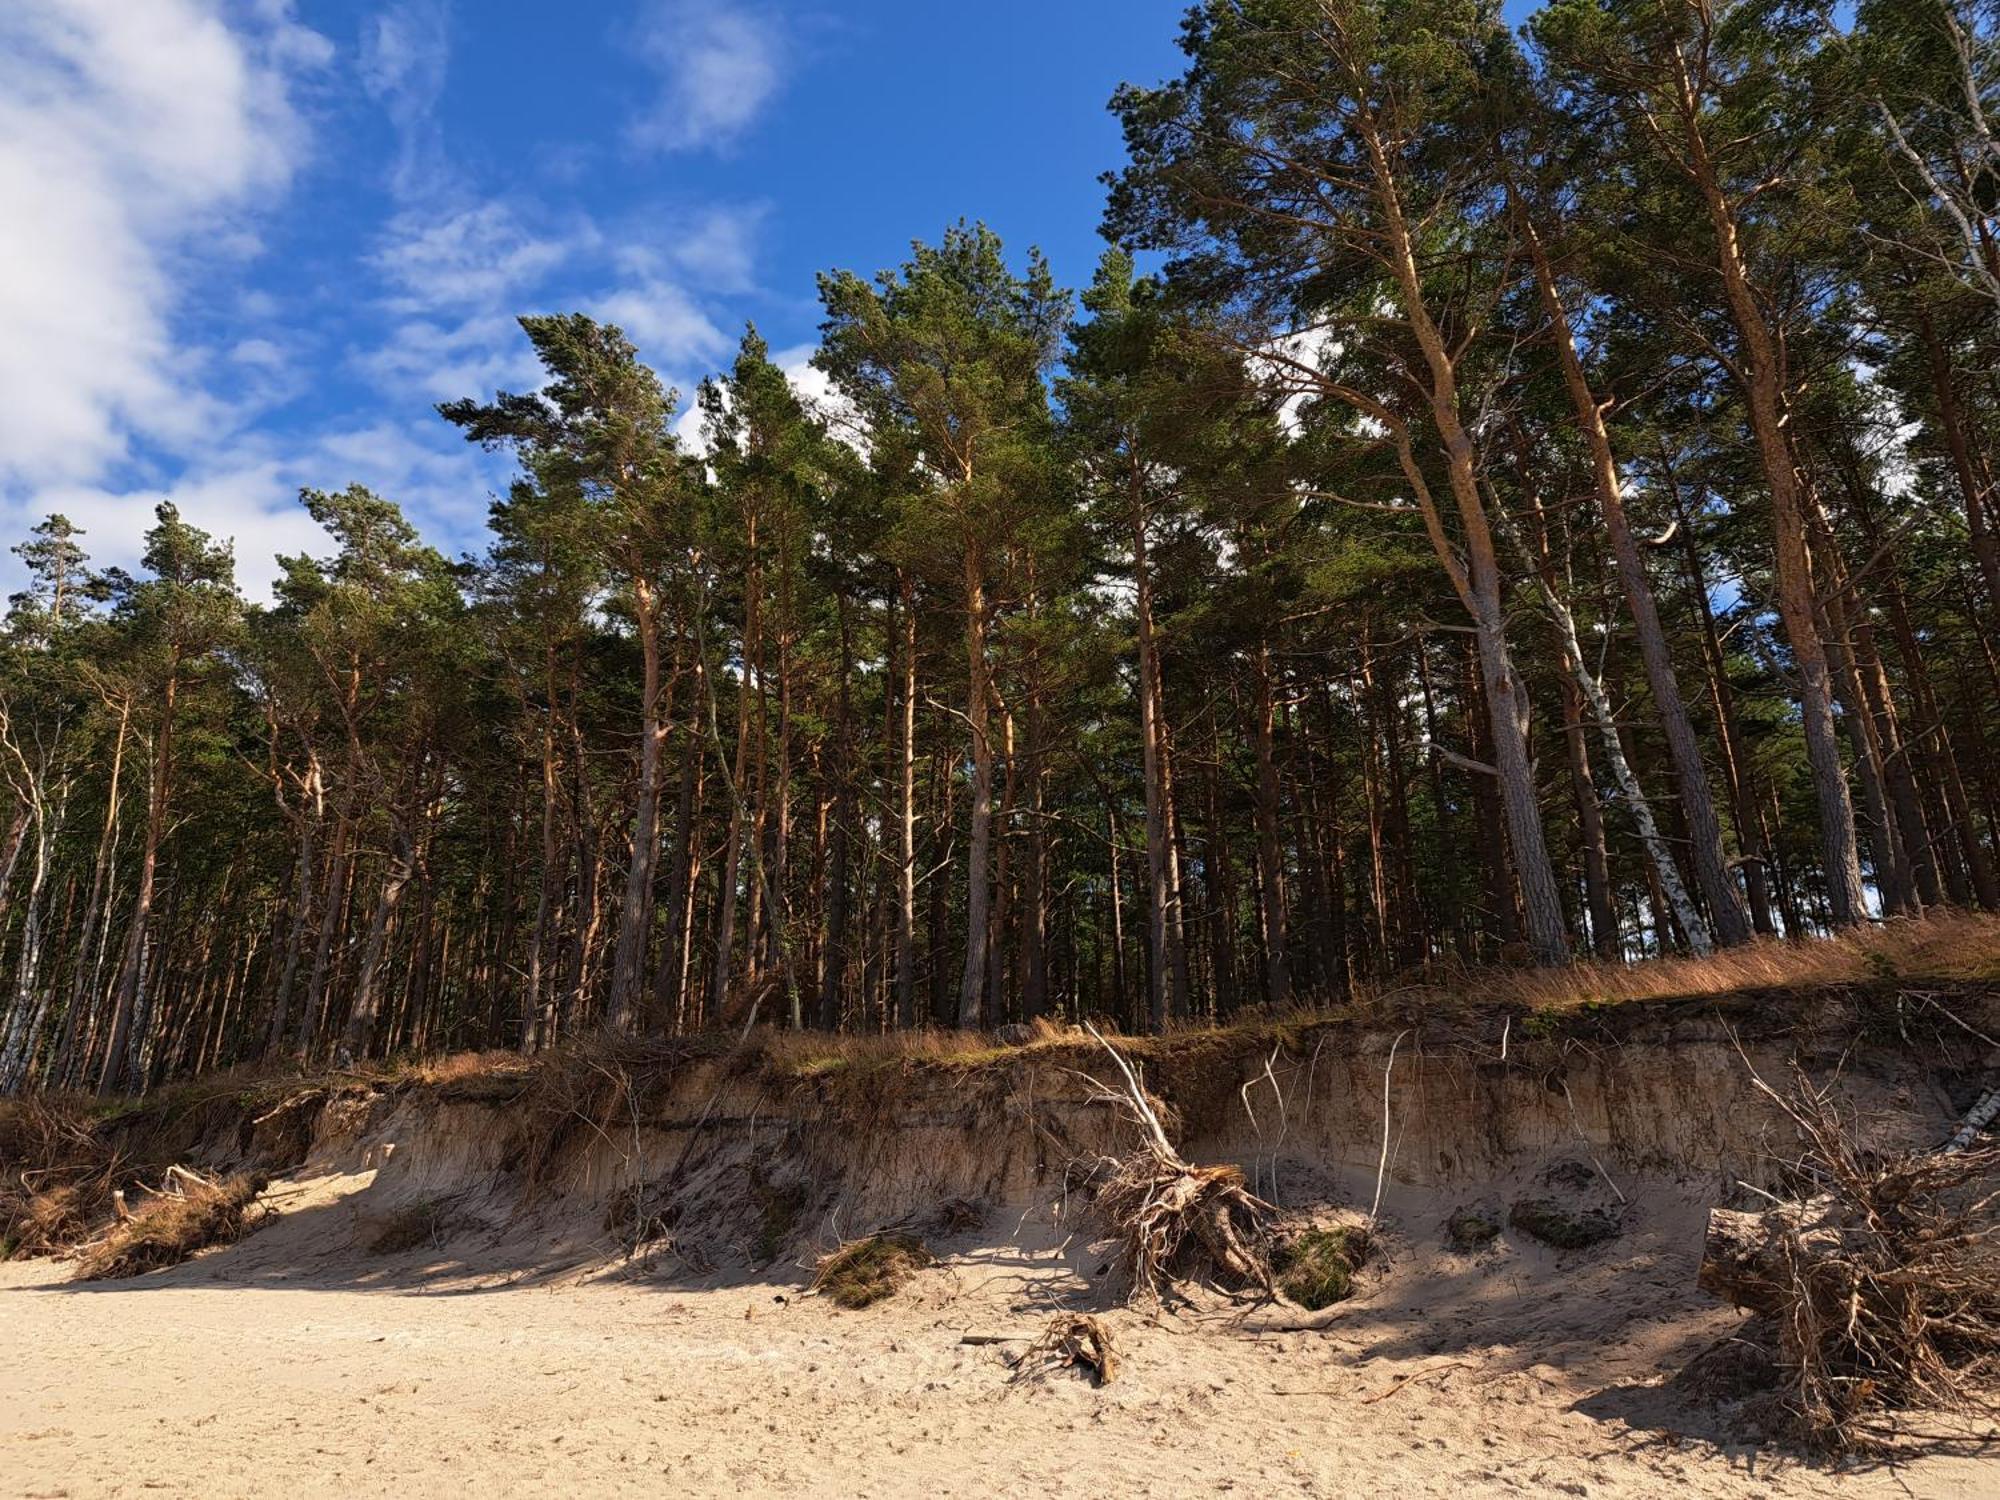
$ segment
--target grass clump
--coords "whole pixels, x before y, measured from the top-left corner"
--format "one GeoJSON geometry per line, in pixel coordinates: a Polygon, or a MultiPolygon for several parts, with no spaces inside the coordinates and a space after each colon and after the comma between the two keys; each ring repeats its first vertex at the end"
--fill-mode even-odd
{"type": "Polygon", "coordinates": [[[1358,1226],[1308,1229],[1277,1246],[1272,1259],[1279,1290],[1287,1299],[1308,1310],[1315,1311],[1347,1299],[1353,1294],[1355,1273],[1367,1257],[1368,1243],[1366,1230],[1358,1226]]]}
{"type": "Polygon", "coordinates": [[[37,1192],[16,1187],[0,1188],[0,1260],[52,1255],[80,1241],[87,1235],[89,1225],[88,1204],[83,1188],[66,1182],[37,1192]]]}
{"type": "Polygon", "coordinates": [[[78,1257],[76,1280],[89,1281],[130,1277],[180,1264],[209,1246],[232,1243],[268,1214],[256,1210],[256,1199],[268,1183],[261,1174],[237,1174],[212,1182],[184,1169],[173,1169],[170,1189],[153,1197],[117,1222],[104,1237],[84,1247],[78,1257]]]}
{"type": "Polygon", "coordinates": [[[1620,1231],[1619,1217],[1607,1208],[1576,1208],[1567,1206],[1551,1198],[1525,1198],[1515,1202],[1510,1209],[1509,1225],[1554,1248],[1569,1250],[1587,1248],[1615,1237],[1620,1231]]]}
{"type": "Polygon", "coordinates": [[[894,1294],[919,1270],[931,1263],[933,1257],[918,1238],[903,1232],[882,1232],[844,1244],[819,1261],[810,1288],[847,1309],[862,1309],[894,1294]]]}

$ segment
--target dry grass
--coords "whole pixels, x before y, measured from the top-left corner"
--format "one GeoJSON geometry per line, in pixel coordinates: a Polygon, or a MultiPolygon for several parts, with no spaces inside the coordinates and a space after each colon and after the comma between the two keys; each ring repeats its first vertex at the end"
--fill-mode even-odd
{"type": "Polygon", "coordinates": [[[421,1248],[437,1249],[453,1233],[467,1224],[454,1198],[426,1197],[410,1201],[379,1220],[367,1245],[368,1252],[381,1257],[421,1248]]]}
{"type": "Polygon", "coordinates": [[[208,1246],[235,1242],[264,1215],[254,1205],[268,1181],[260,1175],[238,1174],[213,1182],[185,1169],[175,1169],[163,1189],[78,1253],[76,1279],[89,1281],[130,1277],[180,1264],[208,1246]]]}
{"type": "Polygon", "coordinates": [[[83,1240],[94,1222],[109,1214],[113,1191],[130,1184],[133,1174],[120,1156],[94,1128],[89,1116],[69,1101],[31,1098],[7,1102],[0,1114],[0,1259],[56,1254],[83,1240]]]}
{"type": "Polygon", "coordinates": [[[848,1309],[861,1309],[895,1294],[908,1280],[932,1261],[930,1253],[918,1238],[903,1231],[884,1231],[845,1243],[819,1260],[809,1289],[848,1309]]]}
{"type": "Polygon", "coordinates": [[[886,1033],[843,1034],[767,1030],[752,1035],[748,1062],[768,1076],[779,1079],[810,1079],[904,1064],[953,1068],[974,1068],[1039,1052],[1055,1053],[1090,1045],[1083,1030],[1040,1018],[1028,1027],[1028,1041],[1004,1044],[987,1033],[934,1029],[886,1033]]]}
{"type": "Polygon", "coordinates": [[[413,1062],[396,1071],[394,1077],[427,1086],[447,1085],[475,1078],[483,1079],[511,1073],[523,1073],[533,1064],[516,1052],[500,1049],[486,1049],[455,1052],[413,1062]]]}
{"type": "Polygon", "coordinates": [[[1842,1453],[1877,1446],[1884,1414],[1913,1409],[1993,1410],[1992,1387],[2000,1371],[2000,1148],[1878,1156],[1861,1148],[1828,1094],[1801,1076],[1784,1097],[1757,1081],[1799,1127],[1804,1153],[1790,1168],[1807,1187],[1802,1199],[1754,1216],[1719,1212],[1712,1217],[1709,1251],[1702,1265],[1703,1286],[1768,1317],[1775,1332],[1777,1372],[1787,1413],[1800,1435],[1816,1447],[1842,1453]]]}
{"type": "Polygon", "coordinates": [[[1808,989],[1892,980],[1917,984],[2000,983],[2000,915],[1944,911],[1924,918],[1888,920],[1825,939],[1764,939],[1702,957],[1672,957],[1632,963],[1583,959],[1562,968],[1512,968],[1432,972],[1417,982],[1378,986],[1360,1001],[1365,1006],[1411,996],[1435,995],[1512,1005],[1540,1011],[1561,1011],[1586,1005],[1705,996],[1773,989],[1808,989]]]}

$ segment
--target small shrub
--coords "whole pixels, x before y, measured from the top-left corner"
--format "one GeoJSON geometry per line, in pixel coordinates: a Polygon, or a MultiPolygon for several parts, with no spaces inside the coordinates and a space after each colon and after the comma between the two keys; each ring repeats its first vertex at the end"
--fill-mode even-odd
{"type": "Polygon", "coordinates": [[[1513,1203],[1509,1216],[1509,1225],[1554,1248],[1570,1250],[1585,1248],[1607,1241],[1619,1234],[1620,1224],[1617,1214],[1603,1208],[1573,1208],[1550,1198],[1526,1198],[1513,1203]]]}
{"type": "Polygon", "coordinates": [[[1273,1257],[1278,1289],[1290,1300],[1308,1310],[1319,1310],[1352,1296],[1354,1273],[1366,1259],[1368,1244],[1366,1231],[1357,1226],[1308,1229],[1277,1246],[1273,1257]]]}
{"type": "Polygon", "coordinates": [[[931,1263],[932,1257],[920,1240],[906,1233],[884,1232],[844,1244],[820,1260],[810,1287],[846,1309],[861,1309],[894,1294],[919,1270],[931,1263]]]}
{"type": "Polygon", "coordinates": [[[268,1213],[255,1211],[255,1201],[268,1182],[262,1175],[236,1174],[213,1183],[183,1171],[176,1174],[181,1188],[152,1197],[119,1222],[104,1237],[86,1247],[80,1255],[75,1279],[87,1281],[130,1277],[178,1265],[209,1246],[232,1243],[268,1213]]]}

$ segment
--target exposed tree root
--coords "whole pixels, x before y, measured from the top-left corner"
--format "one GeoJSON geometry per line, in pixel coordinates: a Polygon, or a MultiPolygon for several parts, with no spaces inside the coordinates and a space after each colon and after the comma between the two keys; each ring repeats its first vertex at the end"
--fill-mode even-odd
{"type": "Polygon", "coordinates": [[[1873,1446],[1884,1414],[1916,1408],[1992,1410],[1992,1383],[2000,1373],[2000,1148],[1877,1157],[1861,1149],[1825,1094],[1801,1077],[1789,1097],[1764,1087],[1798,1126],[1805,1149],[1795,1169],[1811,1188],[1804,1198],[1759,1212],[1713,1210],[1699,1276],[1701,1286],[1725,1300],[1768,1317],[1776,1335],[1775,1365],[1789,1416],[1805,1441],[1836,1452],[1873,1446]]]}
{"type": "Polygon", "coordinates": [[[172,1168],[160,1192],[117,1221],[106,1234],[79,1249],[76,1279],[85,1281],[129,1277],[180,1264],[211,1245],[232,1243],[267,1214],[255,1205],[268,1180],[259,1174],[239,1174],[213,1181],[185,1168],[172,1168]]]}
{"type": "Polygon", "coordinates": [[[1140,1148],[1123,1157],[1102,1157],[1085,1165],[1084,1179],[1092,1191],[1091,1218],[1119,1246],[1121,1267],[1131,1298],[1158,1301],[1161,1292],[1177,1281],[1211,1278],[1233,1288],[1253,1286],[1272,1296],[1275,1292],[1270,1256],[1270,1228],[1275,1209],[1249,1191],[1241,1170],[1229,1165],[1193,1166],[1178,1155],[1130,1065],[1093,1027],[1088,1029],[1121,1070],[1122,1090],[1097,1085],[1104,1099],[1121,1107],[1139,1128],[1140,1148]]]}

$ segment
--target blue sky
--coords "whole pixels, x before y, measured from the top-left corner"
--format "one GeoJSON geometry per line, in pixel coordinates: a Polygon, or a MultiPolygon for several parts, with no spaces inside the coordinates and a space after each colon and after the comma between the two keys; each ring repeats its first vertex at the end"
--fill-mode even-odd
{"type": "MultiPolygon", "coordinates": [[[[262,595],[278,551],[318,550],[323,540],[294,500],[298,488],[364,483],[397,500],[446,551],[476,549],[504,461],[468,448],[431,411],[436,401],[533,383],[515,315],[578,309],[620,323],[690,402],[695,381],[725,364],[747,319],[803,382],[818,319],[813,275],[832,266],[875,272],[960,217],[985,219],[1018,254],[1039,243],[1066,285],[1085,283],[1099,252],[1100,173],[1119,164],[1121,143],[1105,102],[1119,81],[1154,82],[1180,71],[1177,0],[585,0],[0,0],[0,429],[0,531],[7,546],[52,509],[82,525],[96,561],[131,566],[160,499],[236,544],[240,579],[262,595]]],[[[0,588],[20,574],[0,555],[0,588]]]]}
{"type": "Polygon", "coordinates": [[[245,587],[262,594],[277,550],[317,549],[319,538],[292,499],[298,487],[365,482],[400,501],[439,546],[475,549],[502,461],[469,449],[430,410],[435,401],[534,381],[514,315],[577,308],[620,322],[682,392],[726,361],[747,318],[801,371],[817,326],[813,273],[836,265],[874,272],[960,216],[986,219],[1018,251],[1038,242],[1068,284],[1086,280],[1098,252],[1099,174],[1120,157],[1106,98],[1121,79],[1152,81],[1176,71],[1179,4],[1157,0],[1020,0],[999,7],[940,0],[616,0],[562,7],[529,0],[6,0],[0,17],[0,288],[0,519],[10,544],[41,514],[60,508],[85,528],[96,560],[131,565],[154,503],[168,497],[199,523],[235,540],[245,587]]]}

